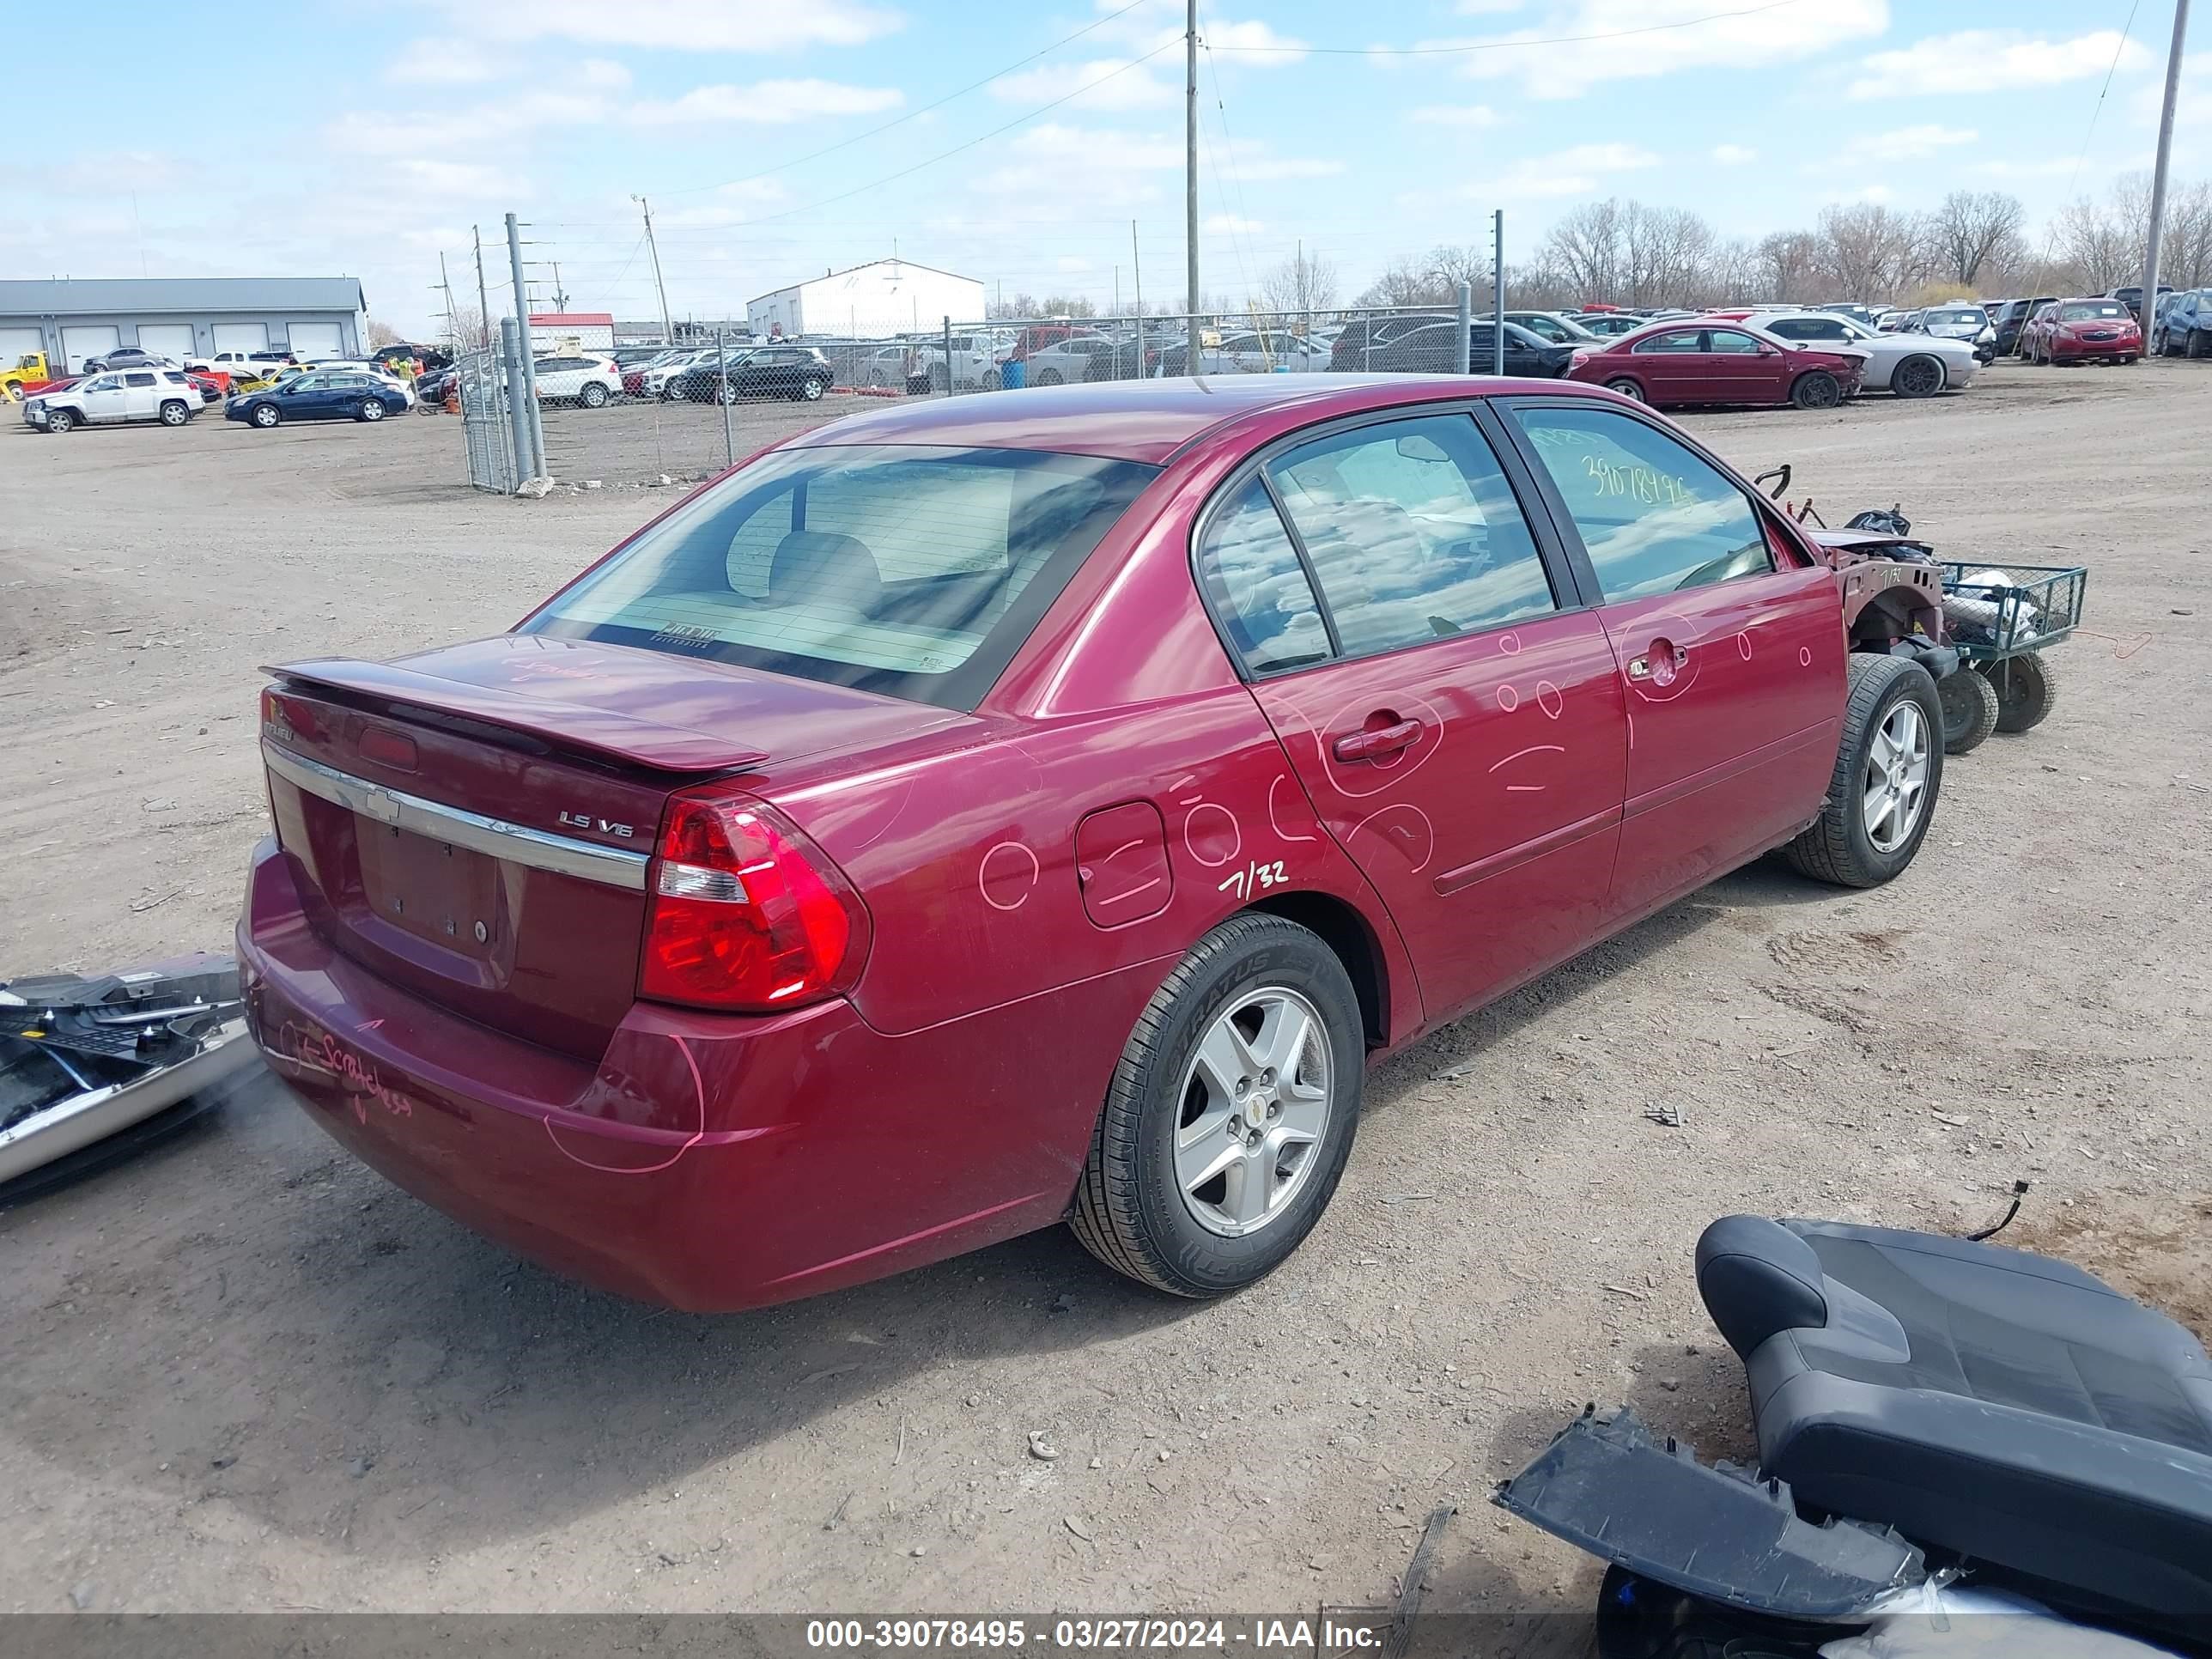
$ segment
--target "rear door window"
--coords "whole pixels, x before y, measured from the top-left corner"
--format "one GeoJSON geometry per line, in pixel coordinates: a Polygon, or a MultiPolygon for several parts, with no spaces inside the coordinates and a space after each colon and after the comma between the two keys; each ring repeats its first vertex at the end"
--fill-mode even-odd
{"type": "Polygon", "coordinates": [[[974,708],[1090,552],[1158,470],[1139,463],[1029,451],[868,446],[781,449],[740,471],[654,526],[526,621],[519,631],[602,641],[722,661],[951,707],[974,708]]]}
{"type": "Polygon", "coordinates": [[[1617,602],[1688,589],[1774,569],[1771,552],[1752,502],[1734,483],[1678,441],[1638,419],[1601,408],[1519,407],[1512,412],[1560,496],[1588,554],[1607,602],[1617,602]]]}
{"type": "Polygon", "coordinates": [[[1356,428],[1304,445],[1271,463],[1268,469],[1317,579],[1345,656],[1364,656],[1487,628],[1557,608],[1547,574],[1516,499],[1486,441],[1469,416],[1446,414],[1356,428]]]}
{"type": "Polygon", "coordinates": [[[1310,665],[1330,658],[1333,649],[1313,590],[1297,552],[1262,481],[1251,477],[1211,519],[1199,544],[1198,566],[1200,580],[1231,646],[1249,673],[1258,675],[1310,665]]]}

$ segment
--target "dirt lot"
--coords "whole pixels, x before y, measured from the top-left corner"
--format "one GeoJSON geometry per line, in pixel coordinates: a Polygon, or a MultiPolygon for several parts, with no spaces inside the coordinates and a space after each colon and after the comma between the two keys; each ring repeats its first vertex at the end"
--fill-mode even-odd
{"type": "MultiPolygon", "coordinates": [[[[1058,1230],[882,1285],[756,1316],[696,1319],[620,1303],[521,1267],[342,1158],[266,1085],[153,1156],[1,1216],[0,1376],[0,1608],[244,1608],[1293,1609],[1388,1599],[1432,1507],[1462,1502],[1430,1578],[1433,1607],[1583,1613],[1595,1583],[1584,1561],[1489,1510],[1482,1495],[1584,1400],[1625,1401],[1709,1450],[1749,1452],[1739,1374],[1696,1304],[1688,1252],[1705,1220],[1737,1207],[1951,1227],[1994,1218],[2014,1177],[2034,1180],[2023,1236],[2082,1258],[2203,1325],[2212,1084],[2203,1021],[2212,764],[2205,447],[2172,439],[2212,426],[2212,372],[2178,362],[2130,371],[1996,369],[1966,396],[1692,421],[1747,472],[1786,459],[1834,519],[1899,499],[1924,535],[1974,560],[2092,565],[2091,628],[2058,653],[2067,690],[2048,726],[1954,763],[1923,855],[1892,890],[1844,896],[1760,867],[1729,878],[1383,1066],[1334,1209],[1284,1271],[1225,1305],[1173,1304],[1114,1279],[1058,1230]],[[1029,1431],[1047,1430],[1060,1456],[1032,1458],[1029,1431]]],[[[256,433],[214,422],[45,438],[0,428],[0,832],[5,971],[92,965],[228,941],[246,852],[264,818],[252,736],[257,665],[320,653],[374,655],[495,629],[669,495],[617,489],[523,504],[466,492],[449,422],[256,433]]],[[[1543,1643],[1571,1652],[1584,1626],[1565,1619],[1543,1643]]]]}

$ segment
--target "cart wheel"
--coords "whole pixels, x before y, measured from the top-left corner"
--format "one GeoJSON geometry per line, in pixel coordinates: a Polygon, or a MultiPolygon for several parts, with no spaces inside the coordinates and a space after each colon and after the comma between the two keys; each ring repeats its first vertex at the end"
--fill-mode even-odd
{"type": "Polygon", "coordinates": [[[1999,702],[1995,729],[2008,733],[2025,732],[2044,721],[2055,704],[2057,694],[2056,680],[2049,664],[2037,653],[2030,650],[1992,665],[1988,672],[1999,702]]]}
{"type": "Polygon", "coordinates": [[[1955,757],[1971,752],[1983,743],[1997,725],[2001,702],[1996,688],[1987,678],[1966,667],[1938,682],[1938,695],[1942,712],[1945,754],[1955,757]]]}

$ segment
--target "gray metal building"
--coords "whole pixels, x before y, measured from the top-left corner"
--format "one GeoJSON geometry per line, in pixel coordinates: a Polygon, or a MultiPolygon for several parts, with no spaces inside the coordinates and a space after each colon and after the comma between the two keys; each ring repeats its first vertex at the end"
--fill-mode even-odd
{"type": "Polygon", "coordinates": [[[226,350],[288,350],[301,358],[358,356],[364,345],[366,301],[356,278],[193,278],[0,280],[0,366],[13,365],[25,352],[44,352],[53,366],[77,373],[86,358],[130,345],[180,359],[226,350]]]}

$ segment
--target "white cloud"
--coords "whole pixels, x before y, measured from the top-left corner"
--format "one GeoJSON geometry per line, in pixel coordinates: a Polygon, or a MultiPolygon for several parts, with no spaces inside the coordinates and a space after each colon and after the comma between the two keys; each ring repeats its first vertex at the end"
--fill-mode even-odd
{"type": "Polygon", "coordinates": [[[1201,44],[1212,50],[1237,53],[1253,61],[1297,62],[1307,55],[1306,42],[1280,34],[1264,21],[1226,21],[1201,18],[1201,44]]]}
{"type": "Polygon", "coordinates": [[[1759,153],[1755,149],[1733,143],[1723,143],[1714,148],[1711,153],[1712,161],[1725,166],[1744,165],[1757,161],[1759,153]]]}
{"type": "Polygon", "coordinates": [[[1886,205],[1896,200],[1896,191],[1890,186],[1878,183],[1863,185],[1854,190],[1843,192],[1832,198],[1836,202],[1846,204],[1886,205]]]}
{"type": "Polygon", "coordinates": [[[991,82],[988,90],[1000,100],[1034,106],[1069,98],[1068,106],[1074,109],[1121,110],[1164,106],[1181,97],[1181,90],[1129,58],[1107,58],[1066,64],[1046,64],[1002,76],[991,82]]]}
{"type": "Polygon", "coordinates": [[[2149,60],[2145,47],[2108,29],[2061,40],[2033,38],[2017,31],[1972,30],[1924,39],[1902,49],[1875,53],[1862,61],[1860,76],[1850,82],[1847,94],[1855,99],[1914,96],[1946,97],[1960,94],[2054,85],[2106,75],[2117,56],[2119,68],[2133,70],[2149,60]]]}
{"type": "Polygon", "coordinates": [[[834,116],[873,113],[897,106],[904,100],[896,88],[860,87],[815,79],[767,81],[746,85],[720,84],[699,87],[672,100],[648,100],[635,105],[627,112],[627,118],[635,125],[651,126],[710,123],[785,124],[834,116]]]}
{"type": "Polygon", "coordinates": [[[1458,0],[1454,9],[1458,14],[1465,15],[1481,15],[1504,14],[1521,9],[1524,0],[1458,0]]]}
{"type": "MultiPolygon", "coordinates": [[[[1965,170],[1978,175],[1994,179],[2021,180],[2061,179],[2073,175],[2078,163],[2071,157],[2054,156],[2038,160],[1994,159],[1972,164],[1965,170]]],[[[2085,161],[2080,164],[2086,176],[2102,177],[2110,170],[2095,163],[2085,161]]]]}
{"type": "Polygon", "coordinates": [[[607,90],[627,90],[633,81],[630,70],[620,62],[605,58],[585,59],[577,70],[577,80],[584,86],[607,90]]]}
{"type": "Polygon", "coordinates": [[[423,37],[408,42],[385,71],[385,78],[396,82],[438,85],[466,85],[498,79],[511,71],[477,43],[448,37],[423,37]]]}
{"type": "Polygon", "coordinates": [[[395,157],[422,155],[440,156],[489,138],[507,138],[538,129],[604,119],[613,111],[605,94],[586,89],[558,91],[544,90],[470,103],[465,112],[346,112],[323,129],[327,141],[336,149],[355,155],[395,157]]]}
{"type": "Polygon", "coordinates": [[[1423,106],[1412,110],[1406,118],[1418,124],[1484,130],[1494,128],[1504,124],[1504,118],[1492,106],[1483,104],[1442,106],[1423,106]]]}
{"type": "Polygon", "coordinates": [[[1806,58],[1886,32],[1889,22],[1888,0],[1826,0],[1780,18],[1763,15],[1714,15],[1713,0],[1574,0],[1537,26],[1504,33],[1428,42],[1425,45],[1479,45],[1492,48],[1468,56],[1462,72],[1471,77],[1520,80],[1538,98],[1572,98],[1608,81],[1662,76],[1697,68],[1746,69],[1806,58]],[[1575,36],[1570,44],[1536,44],[1575,36]]]}
{"type": "Polygon", "coordinates": [[[1899,161],[1928,157],[1944,149],[1973,143],[1979,135],[1973,130],[1947,127],[1937,124],[1927,124],[1882,132],[1860,135],[1844,146],[1839,158],[1846,163],[1899,161]]]}
{"type": "MultiPolygon", "coordinates": [[[[759,207],[777,204],[786,199],[786,191],[779,181],[766,179],[745,180],[716,188],[702,202],[678,198],[678,205],[664,205],[656,215],[656,229],[715,228],[749,222],[759,207]]],[[[626,201],[614,205],[614,211],[627,216],[633,205],[626,201]]]]}
{"type": "Polygon", "coordinates": [[[1215,234],[1249,234],[1259,233],[1267,228],[1261,222],[1227,213],[1218,213],[1206,216],[1201,222],[1201,228],[1205,233],[1215,234]]]}
{"type": "Polygon", "coordinates": [[[1257,140],[1238,139],[1227,147],[1227,170],[1231,183],[1251,183],[1330,178],[1340,175],[1346,171],[1344,161],[1332,158],[1285,156],[1274,155],[1267,146],[1257,140]]]}
{"type": "Polygon", "coordinates": [[[809,46],[858,46],[901,28],[904,21],[896,12],[840,0],[442,0],[455,31],[492,40],[518,41],[551,38],[590,44],[704,52],[782,52],[809,46]]]}
{"type": "Polygon", "coordinates": [[[1662,158],[1650,150],[1631,143],[1613,142],[1583,144],[1546,155],[1524,157],[1468,186],[1460,194],[1466,199],[1486,202],[1545,200],[1591,195],[1616,189],[1620,173],[1658,167],[1662,158]]]}

